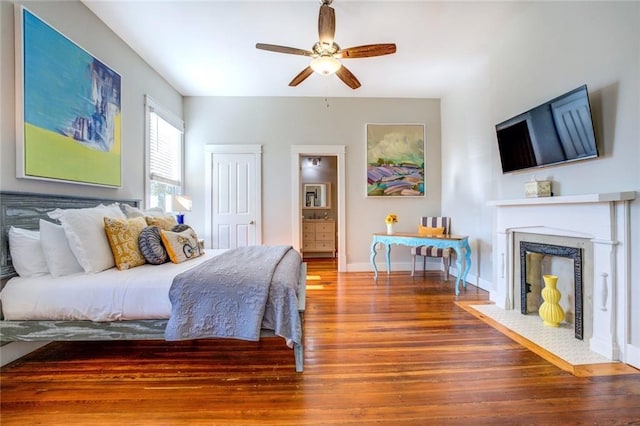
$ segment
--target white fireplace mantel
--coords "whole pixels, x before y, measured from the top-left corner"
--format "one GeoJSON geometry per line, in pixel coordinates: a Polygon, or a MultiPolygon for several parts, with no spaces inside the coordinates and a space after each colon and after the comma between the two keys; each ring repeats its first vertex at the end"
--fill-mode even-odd
{"type": "Polygon", "coordinates": [[[635,199],[635,191],[627,191],[625,192],[599,193],[591,194],[563,196],[541,197],[526,198],[522,199],[499,200],[489,201],[487,204],[491,206],[512,206],[533,205],[556,204],[569,204],[592,203],[627,201],[635,199]]]}
{"type": "Polygon", "coordinates": [[[503,309],[513,309],[514,269],[514,259],[519,259],[513,236],[514,232],[525,232],[545,235],[564,236],[573,236],[590,240],[594,247],[594,259],[590,268],[593,275],[593,336],[588,336],[591,350],[614,360],[624,359],[624,350],[629,334],[630,313],[628,308],[629,294],[630,261],[629,257],[630,229],[629,201],[635,199],[635,191],[489,201],[487,205],[496,207],[494,224],[493,277],[494,287],[490,294],[490,299],[503,309]]]}

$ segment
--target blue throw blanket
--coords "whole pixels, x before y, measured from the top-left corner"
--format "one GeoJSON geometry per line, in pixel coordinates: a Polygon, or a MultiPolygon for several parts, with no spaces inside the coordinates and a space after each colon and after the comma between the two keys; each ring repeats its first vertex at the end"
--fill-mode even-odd
{"type": "Polygon", "coordinates": [[[172,313],[165,331],[165,340],[183,340],[218,337],[259,340],[261,328],[271,329],[278,335],[284,337],[288,343],[301,343],[301,327],[296,294],[300,270],[301,257],[291,246],[251,246],[230,250],[176,276],[172,284],[169,295],[172,306],[172,313]]]}

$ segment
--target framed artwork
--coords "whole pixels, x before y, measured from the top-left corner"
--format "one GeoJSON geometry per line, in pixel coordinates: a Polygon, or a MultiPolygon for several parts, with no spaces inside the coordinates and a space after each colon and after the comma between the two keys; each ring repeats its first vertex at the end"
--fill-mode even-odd
{"type": "Polygon", "coordinates": [[[70,40],[24,7],[16,4],[16,58],[17,140],[16,153],[17,161],[16,174],[18,178],[31,178],[101,186],[122,187],[121,95],[121,76],[112,69],[70,40]]]}
{"type": "Polygon", "coordinates": [[[366,124],[367,176],[367,197],[417,197],[425,195],[425,126],[421,124],[366,124]]]}

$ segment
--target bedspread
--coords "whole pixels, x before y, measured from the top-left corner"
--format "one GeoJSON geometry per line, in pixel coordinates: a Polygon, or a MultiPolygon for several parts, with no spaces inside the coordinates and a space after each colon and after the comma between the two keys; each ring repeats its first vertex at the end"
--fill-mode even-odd
{"type": "Polygon", "coordinates": [[[178,275],[174,278],[169,294],[172,311],[165,333],[166,340],[183,340],[218,337],[259,340],[261,328],[267,328],[286,339],[288,344],[301,342],[301,326],[296,293],[300,271],[301,257],[291,246],[251,246],[230,250],[193,268],[178,275]]]}

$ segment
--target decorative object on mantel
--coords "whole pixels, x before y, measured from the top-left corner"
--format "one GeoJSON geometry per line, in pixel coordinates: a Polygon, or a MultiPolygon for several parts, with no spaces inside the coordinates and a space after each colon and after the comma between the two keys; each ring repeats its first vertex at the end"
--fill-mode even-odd
{"type": "Polygon", "coordinates": [[[545,283],[545,287],[541,293],[544,301],[539,309],[539,315],[543,320],[545,325],[555,327],[559,327],[560,323],[565,319],[565,313],[559,303],[561,297],[561,293],[557,288],[557,281],[558,277],[554,275],[543,275],[543,279],[545,283]]]}
{"type": "Polygon", "coordinates": [[[387,228],[387,234],[391,235],[392,233],[393,235],[393,225],[398,222],[397,215],[392,213],[386,216],[385,221],[387,228]]]}
{"type": "Polygon", "coordinates": [[[551,188],[551,181],[545,180],[539,181],[533,176],[530,182],[525,183],[525,197],[548,197],[552,195],[551,188]]]}

